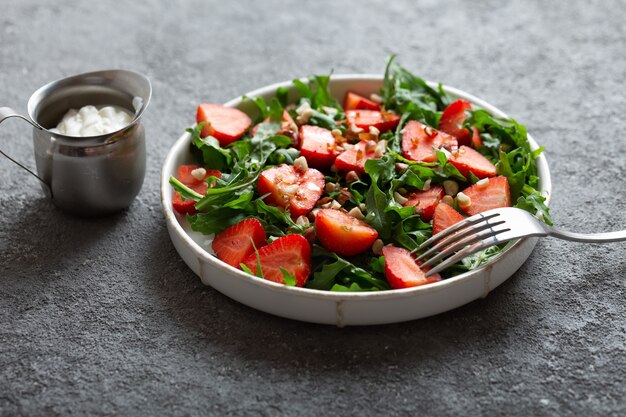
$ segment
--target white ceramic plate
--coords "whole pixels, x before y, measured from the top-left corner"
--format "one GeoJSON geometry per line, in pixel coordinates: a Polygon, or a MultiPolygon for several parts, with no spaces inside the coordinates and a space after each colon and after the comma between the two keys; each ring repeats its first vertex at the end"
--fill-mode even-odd
{"type": "MultiPolygon", "coordinates": [[[[168,182],[170,176],[175,176],[179,165],[192,162],[189,150],[190,135],[186,133],[179,138],[167,156],[161,173],[161,201],[170,237],[177,251],[185,262],[201,279],[204,284],[212,287],[231,298],[258,310],[284,317],[303,321],[341,326],[350,325],[370,325],[400,322],[435,315],[458,307],[486,295],[512,275],[530,255],[536,243],[537,238],[529,238],[509,243],[503,253],[481,268],[432,284],[406,289],[375,292],[362,292],[356,293],[332,292],[286,286],[249,275],[220,261],[210,253],[210,241],[207,236],[191,231],[185,219],[172,210],[172,188],[168,182]]],[[[378,75],[340,75],[331,77],[330,87],[334,96],[342,100],[348,90],[367,96],[381,89],[383,78],[378,75]]],[[[443,87],[447,92],[471,102],[497,116],[507,117],[502,111],[475,97],[455,88],[443,87]]],[[[296,93],[289,81],[264,87],[246,94],[250,98],[261,96],[267,99],[273,97],[277,88],[281,86],[291,88],[289,97],[295,99],[296,93]]],[[[550,174],[545,157],[541,155],[538,161],[541,191],[549,198],[551,190],[550,174]]],[[[237,98],[225,104],[252,114],[255,110],[252,104],[237,98]]],[[[537,143],[529,136],[531,147],[538,148],[537,143]]]]}

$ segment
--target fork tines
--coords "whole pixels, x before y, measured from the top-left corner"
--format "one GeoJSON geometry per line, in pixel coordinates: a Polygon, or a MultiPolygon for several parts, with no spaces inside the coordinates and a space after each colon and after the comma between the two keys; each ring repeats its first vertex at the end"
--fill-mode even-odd
{"type": "Polygon", "coordinates": [[[510,230],[506,226],[502,226],[506,221],[498,219],[500,213],[481,213],[468,218],[456,224],[433,236],[421,244],[413,253],[422,252],[415,260],[419,261],[427,259],[421,266],[422,268],[434,265],[439,261],[444,260],[426,272],[426,276],[433,275],[449,267],[466,256],[498,243],[497,235],[510,230]]]}

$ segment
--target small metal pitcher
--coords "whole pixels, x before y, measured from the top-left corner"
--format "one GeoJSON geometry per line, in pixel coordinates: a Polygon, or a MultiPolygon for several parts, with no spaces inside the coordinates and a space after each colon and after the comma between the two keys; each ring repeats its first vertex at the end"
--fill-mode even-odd
{"type": "Polygon", "coordinates": [[[36,174],[1,151],[3,155],[39,179],[45,192],[60,209],[75,214],[89,216],[108,214],[128,207],[140,190],[145,176],[146,162],[145,132],[140,120],[151,99],[151,85],[149,79],[140,73],[126,70],[107,70],[80,74],[49,83],[36,91],[28,101],[28,119],[7,107],[0,107],[0,122],[12,117],[18,117],[33,125],[34,154],[37,170],[36,174]],[[86,105],[115,105],[129,110],[135,116],[129,125],[113,133],[97,136],[73,137],[51,132],[68,110],[81,108],[86,105]]]}

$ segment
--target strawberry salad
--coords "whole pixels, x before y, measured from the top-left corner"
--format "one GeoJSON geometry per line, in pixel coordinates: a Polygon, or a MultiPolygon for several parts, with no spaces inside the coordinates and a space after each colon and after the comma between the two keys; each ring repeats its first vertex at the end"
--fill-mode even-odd
{"type": "Polygon", "coordinates": [[[199,104],[196,115],[197,127],[189,129],[191,153],[198,163],[178,167],[178,175],[169,179],[175,191],[172,203],[175,211],[184,216],[193,230],[212,236],[211,249],[218,259],[247,273],[282,284],[331,291],[371,291],[406,288],[428,284],[474,269],[498,255],[504,247],[495,246],[466,258],[445,272],[427,277],[411,252],[429,237],[470,216],[495,208],[513,206],[525,209],[550,223],[550,215],[538,187],[536,159],[542,150],[531,150],[524,126],[511,119],[497,118],[463,100],[452,97],[440,87],[434,88],[399,65],[392,56],[386,68],[383,89],[369,97],[348,91],[342,103],[330,94],[328,75],[292,81],[300,99],[293,103],[288,101],[288,90],[280,87],[269,103],[261,98],[252,99],[259,111],[255,119],[240,110],[216,104],[199,104]]]}

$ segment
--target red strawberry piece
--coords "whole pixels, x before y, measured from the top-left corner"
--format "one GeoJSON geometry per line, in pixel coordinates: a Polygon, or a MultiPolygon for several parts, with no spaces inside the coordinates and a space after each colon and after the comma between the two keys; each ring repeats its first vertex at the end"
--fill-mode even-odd
{"type": "Polygon", "coordinates": [[[317,212],[315,221],[315,225],[317,237],[322,245],[327,249],[341,256],[353,256],[363,252],[369,249],[378,236],[378,232],[373,228],[363,221],[356,218],[343,211],[331,209],[322,209],[317,212]]]}
{"type": "MultiPolygon", "coordinates": [[[[281,267],[296,278],[296,286],[302,287],[306,282],[309,276],[311,269],[311,248],[309,243],[302,235],[294,234],[290,234],[279,238],[267,245],[257,250],[263,277],[266,279],[279,283],[284,283],[284,276],[281,267]]],[[[255,273],[257,273],[257,258],[256,253],[252,253],[243,262],[247,267],[255,273]]]]}
{"type": "Polygon", "coordinates": [[[454,150],[457,146],[457,140],[452,136],[416,121],[410,121],[403,127],[402,142],[402,151],[404,156],[408,159],[416,161],[429,162],[433,162],[437,161],[437,156],[434,148],[438,148],[445,147],[449,150],[454,150]]]}
{"type": "Polygon", "coordinates": [[[479,178],[493,177],[497,174],[496,167],[485,157],[477,151],[467,146],[461,146],[456,152],[452,152],[452,156],[448,161],[455,166],[461,174],[467,178],[470,171],[479,178]]]}
{"type": "Polygon", "coordinates": [[[474,148],[478,147],[483,146],[483,142],[478,129],[474,126],[472,126],[472,134],[471,143],[474,148]]]}
{"type": "Polygon", "coordinates": [[[349,91],[346,94],[344,101],[344,111],[351,110],[380,110],[380,105],[355,93],[349,91]]]}
{"type": "MultiPolygon", "coordinates": [[[[200,194],[204,195],[208,189],[209,185],[205,180],[212,176],[220,178],[222,173],[218,170],[210,169],[206,169],[206,173],[202,179],[197,179],[191,172],[201,167],[198,165],[182,165],[178,167],[178,174],[177,178],[185,185],[200,194]]],[[[181,214],[194,214],[198,211],[194,208],[196,201],[187,199],[183,200],[179,192],[175,192],[173,196],[172,203],[174,209],[181,214]]]]}
{"type": "Polygon", "coordinates": [[[241,263],[250,255],[254,253],[254,248],[261,249],[266,243],[266,235],[263,227],[260,221],[254,218],[249,218],[229,227],[216,236],[212,243],[212,248],[218,258],[228,264],[239,269],[241,263]]]}
{"type": "Polygon", "coordinates": [[[437,205],[434,212],[433,219],[433,235],[437,234],[451,226],[463,220],[464,218],[461,214],[448,204],[442,203],[437,205]]]}
{"type": "Polygon", "coordinates": [[[242,137],[250,126],[251,122],[250,118],[240,110],[217,104],[206,103],[198,105],[196,119],[197,123],[206,122],[202,129],[201,136],[205,137],[210,135],[218,139],[221,146],[225,146],[233,142],[242,137]]]}
{"type": "Polygon", "coordinates": [[[365,162],[370,159],[377,159],[375,152],[376,144],[368,144],[368,141],[361,141],[352,148],[345,150],[335,160],[335,166],[339,171],[344,172],[354,171],[360,174],[365,174],[365,162]]]}
{"type": "Polygon", "coordinates": [[[470,198],[470,204],[467,206],[460,206],[461,210],[470,216],[492,209],[511,206],[511,200],[509,184],[506,176],[499,176],[498,177],[485,179],[463,190],[463,194],[470,198]],[[486,184],[482,182],[484,180],[486,184]]]}
{"type": "Polygon", "coordinates": [[[414,258],[408,250],[392,246],[384,246],[382,250],[382,254],[385,258],[385,276],[392,289],[399,289],[419,286],[435,282],[440,281],[441,277],[437,274],[429,277],[425,277],[425,272],[419,267],[414,258]]]}
{"type": "Polygon", "coordinates": [[[313,168],[310,168],[303,172],[290,165],[283,164],[277,167],[270,168],[264,171],[260,174],[257,186],[260,195],[270,194],[266,197],[266,201],[271,204],[289,209],[291,214],[294,219],[311,211],[319,199],[323,191],[325,184],[324,175],[319,171],[313,168]]]}
{"type": "Polygon", "coordinates": [[[335,140],[330,130],[315,126],[305,125],[300,128],[300,154],[305,157],[309,166],[322,169],[329,168],[334,162],[337,155],[335,140]]]}
{"type": "Polygon", "coordinates": [[[471,104],[465,100],[457,100],[450,104],[444,111],[439,122],[439,130],[444,132],[457,138],[459,145],[469,145],[471,140],[472,134],[469,130],[463,127],[463,125],[467,117],[465,112],[472,109],[471,104]]]}
{"type": "Polygon", "coordinates": [[[430,221],[434,215],[435,209],[439,203],[439,202],[444,196],[444,188],[439,185],[430,186],[430,189],[423,191],[415,191],[407,195],[408,200],[403,206],[416,206],[416,213],[420,215],[421,219],[425,221],[430,221]]]}
{"type": "Polygon", "coordinates": [[[352,127],[357,127],[362,129],[366,132],[368,132],[370,127],[375,127],[382,133],[396,128],[400,120],[400,117],[394,113],[374,110],[347,110],[345,113],[348,124],[352,127]]]}
{"type": "MultiPolygon", "coordinates": [[[[281,124],[281,128],[275,133],[278,135],[283,135],[288,137],[292,139],[292,144],[296,147],[299,143],[299,136],[297,124],[294,121],[289,112],[285,110],[283,116],[281,124]]],[[[251,135],[254,136],[258,130],[259,124],[258,124],[251,129],[251,135]]],[[[262,123],[266,123],[269,122],[269,117],[264,119],[262,123]]]]}

